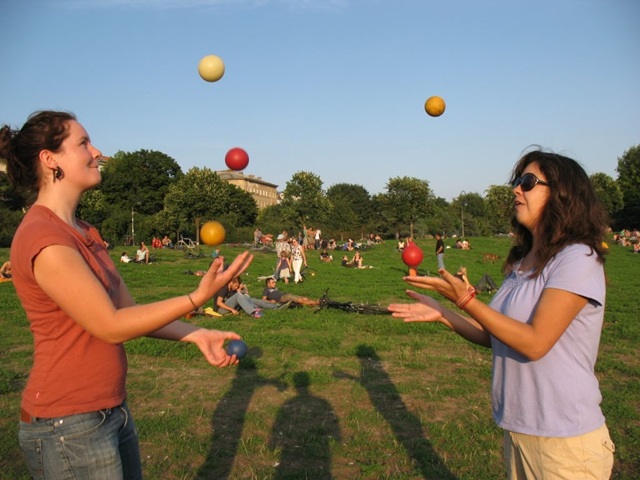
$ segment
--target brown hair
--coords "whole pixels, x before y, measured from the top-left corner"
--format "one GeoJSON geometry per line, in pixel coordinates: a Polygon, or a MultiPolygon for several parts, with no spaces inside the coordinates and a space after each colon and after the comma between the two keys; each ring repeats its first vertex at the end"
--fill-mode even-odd
{"type": "Polygon", "coordinates": [[[11,182],[16,189],[32,194],[37,192],[39,188],[40,177],[38,165],[39,155],[42,150],[48,150],[54,152],[59,152],[63,142],[69,135],[69,122],[77,119],[74,115],[66,112],[46,111],[40,111],[32,114],[20,130],[12,130],[7,124],[0,129],[0,157],[5,158],[7,162],[7,173],[11,182]]]}
{"type": "MultiPolygon", "coordinates": [[[[596,254],[600,262],[604,264],[606,250],[603,246],[604,236],[608,226],[608,215],[598,199],[590,179],[580,164],[571,158],[537,149],[526,154],[521,158],[513,169],[510,184],[517,178],[521,176],[526,167],[532,163],[536,163],[546,179],[550,193],[547,202],[543,208],[538,225],[540,235],[536,245],[539,262],[532,276],[540,275],[545,265],[561,250],[568,245],[581,243],[590,247],[592,252],[596,254]]],[[[512,219],[512,225],[515,236],[515,244],[511,249],[503,267],[503,273],[508,274],[516,261],[524,258],[533,246],[533,237],[531,232],[518,223],[514,215],[512,219]]]]}

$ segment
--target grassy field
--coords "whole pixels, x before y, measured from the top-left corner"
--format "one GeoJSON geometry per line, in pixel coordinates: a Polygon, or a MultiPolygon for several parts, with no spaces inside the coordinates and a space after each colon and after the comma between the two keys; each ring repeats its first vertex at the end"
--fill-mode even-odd
{"type": "MultiPolygon", "coordinates": [[[[493,423],[490,410],[491,351],[470,345],[440,325],[406,324],[387,316],[367,316],[309,308],[267,312],[259,321],[246,315],[225,318],[193,317],[190,321],[207,327],[234,330],[243,336],[251,350],[239,366],[220,370],[209,366],[194,346],[140,338],[126,344],[130,365],[128,381],[129,404],[137,422],[146,479],[492,479],[504,478],[500,431],[493,423]]],[[[614,479],[640,479],[640,380],[639,256],[613,245],[607,264],[608,286],[607,309],[597,370],[603,394],[603,409],[617,449],[614,479]]],[[[31,364],[32,344],[26,319],[10,282],[0,285],[0,478],[9,479],[27,478],[17,443],[20,394],[31,364]]],[[[359,270],[341,268],[338,257],[332,264],[321,264],[314,252],[309,252],[309,263],[317,272],[302,284],[279,285],[280,289],[318,298],[328,287],[330,298],[383,304],[405,299],[402,277],[405,268],[391,242],[363,251],[365,263],[375,268],[359,270]]],[[[144,303],[187,292],[196,285],[199,278],[182,272],[207,267],[208,259],[189,260],[177,251],[160,251],[151,265],[117,264],[136,300],[144,303]]],[[[486,272],[500,282],[500,264],[482,263],[482,253],[489,252],[505,257],[510,240],[495,238],[473,238],[471,251],[446,250],[445,263],[450,271],[467,265],[472,283],[486,272]]],[[[259,252],[244,278],[254,296],[260,297],[263,285],[256,277],[271,274],[276,254],[259,252]]],[[[434,239],[417,242],[426,253],[421,273],[435,272],[434,239]]],[[[223,254],[231,256],[242,250],[238,247],[223,246],[223,254]]],[[[6,259],[9,251],[0,249],[0,259],[6,259]]],[[[117,259],[121,250],[115,249],[112,258],[117,259]]]]}

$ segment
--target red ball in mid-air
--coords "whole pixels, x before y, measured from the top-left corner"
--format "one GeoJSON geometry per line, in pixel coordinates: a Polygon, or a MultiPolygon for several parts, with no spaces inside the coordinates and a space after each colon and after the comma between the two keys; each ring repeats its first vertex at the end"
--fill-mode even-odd
{"type": "Polygon", "coordinates": [[[246,151],[238,147],[234,147],[228,151],[225,157],[225,163],[229,169],[238,171],[242,170],[246,168],[249,162],[249,157],[246,151]]]}
{"type": "Polygon", "coordinates": [[[405,264],[410,267],[417,267],[423,260],[424,256],[422,250],[418,246],[412,243],[404,249],[402,253],[402,259],[405,264]]]}

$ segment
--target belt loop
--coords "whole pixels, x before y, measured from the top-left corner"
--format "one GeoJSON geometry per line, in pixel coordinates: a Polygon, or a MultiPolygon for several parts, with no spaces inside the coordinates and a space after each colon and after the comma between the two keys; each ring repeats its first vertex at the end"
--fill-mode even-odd
{"type": "Polygon", "coordinates": [[[37,419],[36,417],[32,417],[25,409],[21,407],[20,414],[20,420],[23,422],[28,423],[32,423],[36,421],[37,419]]]}

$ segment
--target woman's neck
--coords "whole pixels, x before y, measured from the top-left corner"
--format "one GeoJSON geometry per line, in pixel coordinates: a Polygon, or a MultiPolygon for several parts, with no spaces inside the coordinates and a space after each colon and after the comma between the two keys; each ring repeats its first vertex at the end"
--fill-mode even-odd
{"type": "Polygon", "coordinates": [[[34,204],[44,206],[50,210],[63,221],[74,228],[79,229],[79,227],[76,221],[76,210],[78,205],[79,199],[72,199],[61,195],[51,191],[45,192],[41,191],[38,196],[34,204]]]}

